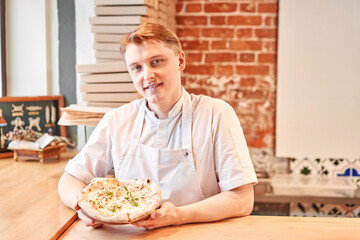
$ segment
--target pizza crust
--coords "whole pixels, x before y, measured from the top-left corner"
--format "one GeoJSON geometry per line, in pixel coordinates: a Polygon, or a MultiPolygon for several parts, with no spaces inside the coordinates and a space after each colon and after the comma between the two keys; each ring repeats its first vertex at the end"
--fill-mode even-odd
{"type": "Polygon", "coordinates": [[[128,180],[120,181],[115,178],[95,178],[81,192],[78,197],[78,204],[85,214],[96,221],[113,224],[125,224],[134,222],[145,218],[156,210],[161,201],[161,193],[160,189],[154,181],[150,180],[128,180]],[[107,205],[105,204],[111,201],[111,204],[107,205]],[[111,194],[115,196],[110,196],[105,193],[111,194]],[[136,195],[141,193],[141,197],[136,195]],[[132,202],[134,198],[137,201],[132,202]],[[129,198],[130,195],[131,201],[129,198]]]}

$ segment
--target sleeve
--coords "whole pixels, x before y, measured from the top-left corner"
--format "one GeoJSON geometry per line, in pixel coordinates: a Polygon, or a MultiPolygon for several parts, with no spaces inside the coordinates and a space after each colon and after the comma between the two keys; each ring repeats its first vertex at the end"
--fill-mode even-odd
{"type": "Polygon", "coordinates": [[[86,184],[89,184],[91,180],[96,177],[105,177],[111,169],[113,167],[113,163],[111,155],[111,150],[112,142],[110,133],[113,125],[113,122],[111,112],[106,113],[92,133],[89,139],[82,150],[72,159],[68,163],[65,168],[65,171],[76,178],[80,180],[86,184]]]}
{"type": "Polygon", "coordinates": [[[214,142],[214,152],[216,168],[216,172],[219,180],[219,185],[222,191],[227,191],[246,184],[253,183],[257,183],[257,179],[243,132],[243,131],[238,118],[234,110],[229,104],[222,102],[221,108],[214,112],[213,132],[214,142]]]}

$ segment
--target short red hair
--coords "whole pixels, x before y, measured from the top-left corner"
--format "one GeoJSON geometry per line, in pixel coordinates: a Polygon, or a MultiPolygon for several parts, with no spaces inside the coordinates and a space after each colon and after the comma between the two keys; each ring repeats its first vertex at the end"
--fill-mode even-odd
{"type": "Polygon", "coordinates": [[[158,24],[151,23],[147,23],[142,25],[135,30],[126,34],[123,39],[121,43],[120,51],[123,57],[125,55],[126,49],[129,44],[134,44],[139,45],[144,43],[155,42],[163,43],[164,45],[173,50],[176,55],[182,50],[180,42],[176,34],[166,27],[162,25],[158,24]]]}

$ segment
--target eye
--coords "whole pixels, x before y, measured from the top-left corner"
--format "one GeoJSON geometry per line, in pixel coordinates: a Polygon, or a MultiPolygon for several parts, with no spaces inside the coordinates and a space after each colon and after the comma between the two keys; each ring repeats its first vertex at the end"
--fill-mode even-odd
{"type": "Polygon", "coordinates": [[[161,59],[156,59],[152,61],[151,64],[152,65],[156,65],[160,64],[163,60],[161,59]]]}
{"type": "Polygon", "coordinates": [[[141,66],[139,65],[136,65],[132,66],[131,70],[134,72],[137,72],[141,70],[141,66]]]}

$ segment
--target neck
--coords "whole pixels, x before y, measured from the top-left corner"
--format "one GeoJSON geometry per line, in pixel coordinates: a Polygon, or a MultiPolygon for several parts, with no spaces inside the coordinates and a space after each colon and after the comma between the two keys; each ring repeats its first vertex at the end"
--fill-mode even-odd
{"type": "Polygon", "coordinates": [[[168,118],[168,114],[171,110],[173,106],[169,107],[163,107],[159,105],[152,105],[148,104],[148,108],[155,113],[155,116],[160,119],[164,119],[168,118]]]}
{"type": "Polygon", "coordinates": [[[181,91],[178,97],[177,95],[173,100],[174,101],[169,101],[167,102],[165,101],[161,103],[151,104],[153,103],[148,102],[147,106],[149,109],[150,110],[154,112],[156,117],[160,119],[164,119],[168,118],[168,115],[169,113],[177,102],[178,102],[181,97],[181,91]]]}

